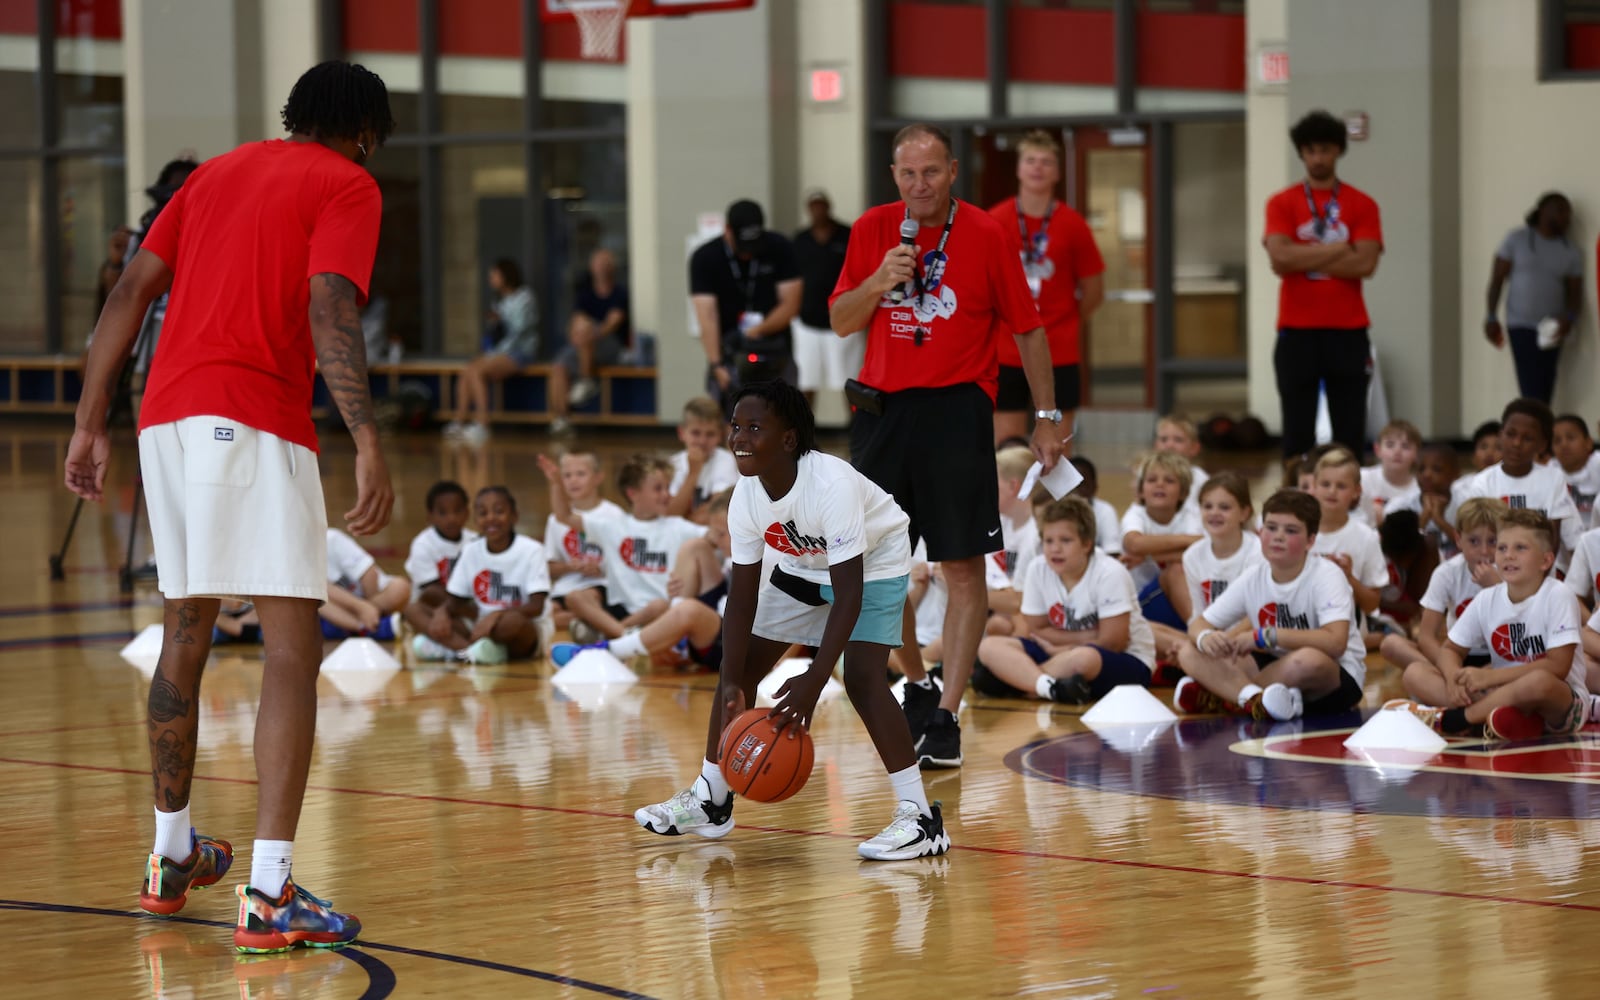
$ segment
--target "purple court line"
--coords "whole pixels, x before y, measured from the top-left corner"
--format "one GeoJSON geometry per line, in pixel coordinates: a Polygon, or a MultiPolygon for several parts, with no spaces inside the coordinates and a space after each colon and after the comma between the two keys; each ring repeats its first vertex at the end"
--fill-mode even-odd
{"type": "Polygon", "coordinates": [[[133,607],[135,603],[132,598],[120,598],[112,600],[73,602],[56,602],[44,605],[0,607],[0,618],[24,617],[93,612],[109,610],[125,610],[133,607]]]}
{"type": "MultiPolygon", "coordinates": [[[[1447,890],[1198,867],[1174,864],[956,844],[951,850],[991,856],[1092,864],[1143,871],[1204,876],[1325,888],[1351,889],[1478,902],[1509,904],[1600,914],[1600,905],[1447,890]]],[[[445,796],[308,784],[307,790],[402,800],[495,808],[607,819],[632,819],[632,814],[445,796]]],[[[0,757],[0,763],[145,777],[148,771],[106,766],[0,757]]],[[[762,826],[746,826],[752,831],[832,839],[860,839],[854,834],[762,826]]],[[[255,786],[257,780],[195,774],[193,780],[255,786]]]]}
{"type": "Polygon", "coordinates": [[[68,647],[98,644],[107,642],[124,641],[132,638],[134,633],[126,628],[112,631],[93,633],[79,633],[6,640],[0,641],[0,652],[51,647],[68,647]]]}

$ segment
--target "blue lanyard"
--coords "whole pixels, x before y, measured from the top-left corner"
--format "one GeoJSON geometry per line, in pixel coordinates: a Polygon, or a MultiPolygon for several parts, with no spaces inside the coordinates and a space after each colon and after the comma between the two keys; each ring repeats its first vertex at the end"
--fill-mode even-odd
{"type": "Polygon", "coordinates": [[[1056,206],[1053,197],[1048,203],[1040,229],[1036,235],[1030,238],[1028,232],[1024,214],[1018,202],[1016,211],[1020,238],[1022,242],[1024,262],[1028,264],[1038,264],[1044,260],[1049,243],[1048,230],[1056,206]]]}
{"type": "Polygon", "coordinates": [[[1339,200],[1340,182],[1336,179],[1334,183],[1325,213],[1317,207],[1308,179],[1304,184],[1304,191],[1308,207],[1313,217],[1313,233],[1319,240],[1324,237],[1329,223],[1339,217],[1339,200]]]}

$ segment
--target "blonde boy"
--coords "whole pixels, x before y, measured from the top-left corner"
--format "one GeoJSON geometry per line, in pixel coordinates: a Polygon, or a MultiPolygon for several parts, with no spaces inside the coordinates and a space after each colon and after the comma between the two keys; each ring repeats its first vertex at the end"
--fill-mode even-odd
{"type": "Polygon", "coordinates": [[[696,397],[686,402],[677,432],[684,449],[671,457],[670,499],[665,513],[704,523],[704,508],[712,496],[733,487],[740,479],[734,457],[730,451],[723,447],[725,424],[723,412],[715,401],[706,397],[696,397]]]}
{"type": "Polygon", "coordinates": [[[1155,451],[1179,455],[1189,463],[1191,475],[1191,486],[1186,506],[1198,512],[1198,494],[1209,477],[1207,472],[1194,463],[1202,450],[1196,426],[1188,419],[1175,415],[1166,415],[1158,420],[1154,443],[1155,451]]]}
{"type": "MultiPolygon", "coordinates": [[[[1380,647],[1383,656],[1393,665],[1404,670],[1417,663],[1427,670],[1435,670],[1448,632],[1482,590],[1502,582],[1494,564],[1496,536],[1499,521],[1509,509],[1498,499],[1480,498],[1465,500],[1457,514],[1455,528],[1461,551],[1437,566],[1419,603],[1422,609],[1416,643],[1398,634],[1385,635],[1380,647]]],[[[1469,650],[1465,663],[1470,666],[1482,666],[1490,660],[1487,645],[1469,650]]]]}
{"type": "Polygon", "coordinates": [[[1373,528],[1352,518],[1350,511],[1361,495],[1361,468],[1354,455],[1342,446],[1330,450],[1319,459],[1314,467],[1313,495],[1320,506],[1321,525],[1312,548],[1312,554],[1329,558],[1343,572],[1353,592],[1358,611],[1370,614],[1378,609],[1382,589],[1388,585],[1389,577],[1378,534],[1373,528]]]}
{"type": "Polygon", "coordinates": [[[1390,421],[1380,432],[1374,449],[1380,464],[1360,470],[1360,484],[1367,523],[1375,528],[1380,525],[1386,512],[1397,501],[1418,493],[1420,489],[1415,474],[1418,455],[1422,442],[1419,430],[1407,420],[1390,421]]]}
{"type": "Polygon", "coordinates": [[[1017,494],[1035,459],[1030,448],[1012,447],[1000,450],[996,456],[1003,549],[988,556],[986,571],[990,617],[985,634],[1010,635],[1013,630],[1012,617],[1018,614],[1021,605],[1020,576],[1039,548],[1039,532],[1033,517],[1033,506],[1029,498],[1019,499],[1017,494]]]}
{"type": "Polygon", "coordinates": [[[1192,486],[1192,470],[1187,460],[1177,453],[1157,451],[1146,456],[1140,463],[1135,478],[1135,501],[1122,518],[1122,563],[1130,569],[1147,619],[1182,631],[1192,611],[1182,564],[1183,551],[1204,536],[1197,507],[1187,506],[1192,486]]]}

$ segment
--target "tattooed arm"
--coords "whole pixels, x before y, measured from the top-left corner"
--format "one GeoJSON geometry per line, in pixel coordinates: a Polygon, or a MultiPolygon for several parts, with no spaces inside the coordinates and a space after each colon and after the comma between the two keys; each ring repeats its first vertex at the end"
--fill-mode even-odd
{"type": "Polygon", "coordinates": [[[310,324],[321,375],[356,443],[357,505],[345,514],[348,530],[355,535],[372,535],[388,523],[393,502],[392,486],[380,446],[370,396],[364,340],[355,286],[347,278],[335,273],[319,273],[310,279],[310,324]]]}

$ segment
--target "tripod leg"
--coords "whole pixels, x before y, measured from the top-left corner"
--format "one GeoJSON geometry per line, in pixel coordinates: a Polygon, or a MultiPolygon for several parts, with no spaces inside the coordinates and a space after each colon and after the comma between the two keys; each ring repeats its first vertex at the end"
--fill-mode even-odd
{"type": "Polygon", "coordinates": [[[50,577],[52,581],[64,581],[64,557],[70,545],[80,515],[84,504],[84,499],[79,496],[59,551],[49,557],[50,577]]]}

